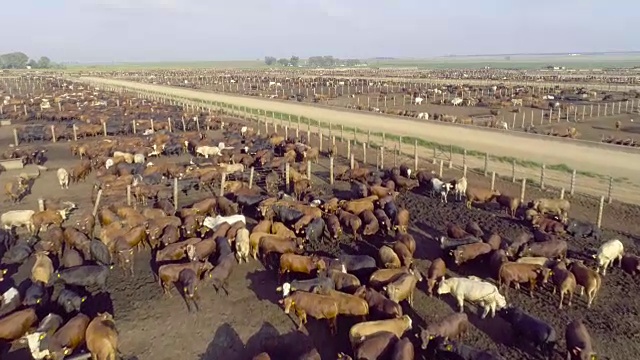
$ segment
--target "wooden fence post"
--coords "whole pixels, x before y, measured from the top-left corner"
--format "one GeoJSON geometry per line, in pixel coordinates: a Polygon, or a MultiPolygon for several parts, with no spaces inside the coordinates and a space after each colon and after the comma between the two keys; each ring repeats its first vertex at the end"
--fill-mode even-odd
{"type": "Polygon", "coordinates": [[[564,199],[565,195],[565,189],[563,186],[561,189],[559,198],[562,199],[564,199]]]}
{"type": "Polygon", "coordinates": [[[367,162],[367,143],[365,142],[362,143],[363,149],[363,164],[366,164],[367,162]]]}
{"type": "Polygon", "coordinates": [[[290,167],[289,163],[286,163],[285,166],[285,187],[287,191],[290,191],[290,167]]]}
{"type": "Polygon", "coordinates": [[[521,185],[520,198],[520,202],[523,203],[524,203],[525,194],[526,186],[526,178],[523,178],[522,181],[521,185]]]}
{"type": "Polygon", "coordinates": [[[350,158],[351,156],[351,141],[349,140],[347,140],[347,158],[350,158]]]}
{"type": "Polygon", "coordinates": [[[485,153],[484,166],[484,176],[486,177],[488,174],[488,157],[489,159],[488,153],[485,153]]]}
{"type": "Polygon", "coordinates": [[[354,169],[355,165],[354,153],[353,155],[353,152],[350,156],[350,169],[354,169]]]}
{"type": "Polygon", "coordinates": [[[177,211],[179,203],[178,190],[178,179],[176,178],[174,178],[173,191],[173,195],[174,211],[177,211]]]}
{"type": "Polygon", "coordinates": [[[496,174],[494,170],[491,174],[491,190],[493,191],[495,188],[495,182],[496,174]]]}
{"type": "Polygon", "coordinates": [[[15,128],[13,129],[14,141],[14,145],[17,146],[19,145],[19,141],[17,129],[15,128]]]}
{"type": "Polygon", "coordinates": [[[253,165],[250,169],[249,185],[249,189],[251,189],[253,185],[254,175],[254,169],[253,165]]]}
{"type": "Polygon", "coordinates": [[[131,206],[131,185],[127,185],[126,191],[127,201],[127,206],[131,206]]]}
{"type": "Polygon", "coordinates": [[[546,165],[544,164],[543,163],[541,167],[540,184],[540,188],[544,190],[545,188],[545,179],[546,165]]]}
{"type": "Polygon", "coordinates": [[[442,178],[443,174],[443,160],[440,160],[439,165],[439,177],[442,178]]]}
{"type": "Polygon", "coordinates": [[[464,165],[463,166],[463,177],[466,177],[468,168],[466,164],[464,165]]]}
{"type": "Polygon", "coordinates": [[[597,217],[597,227],[601,229],[603,212],[605,197],[603,196],[601,196],[600,199],[597,217]]]}
{"type": "Polygon", "coordinates": [[[56,138],[55,127],[56,126],[52,125],[51,126],[52,142],[55,143],[56,143],[57,139],[56,138]]]}
{"type": "Polygon", "coordinates": [[[106,122],[104,122],[102,123],[103,127],[103,132],[105,138],[107,135],[107,126],[106,122]]]}
{"type": "Polygon", "coordinates": [[[418,145],[417,138],[414,143],[414,173],[417,173],[418,169],[418,145]]]}
{"type": "Polygon", "coordinates": [[[576,172],[575,168],[572,172],[570,186],[570,195],[572,196],[574,195],[576,178],[576,172]]]}
{"type": "Polygon", "coordinates": [[[219,196],[224,196],[225,187],[226,183],[226,179],[227,175],[226,172],[223,172],[222,175],[220,189],[219,196]]]}
{"type": "Polygon", "coordinates": [[[77,141],[77,128],[76,124],[73,124],[73,128],[72,126],[73,131],[74,141],[77,141]]]}
{"type": "Polygon", "coordinates": [[[332,186],[334,183],[334,159],[335,158],[331,157],[329,159],[329,181],[332,186]]]}
{"type": "Polygon", "coordinates": [[[44,199],[40,198],[38,200],[38,207],[39,211],[45,211],[45,208],[44,199]]]}
{"type": "Polygon", "coordinates": [[[322,151],[323,147],[323,134],[319,126],[318,128],[318,132],[319,146],[319,150],[322,151]]]}
{"type": "Polygon", "coordinates": [[[613,199],[612,200],[613,182],[613,178],[611,175],[609,178],[608,192],[607,199],[607,203],[610,204],[612,203],[613,199]]]}
{"type": "Polygon", "coordinates": [[[379,149],[380,155],[380,169],[384,169],[384,147],[380,147],[379,149]]]}
{"type": "Polygon", "coordinates": [[[102,190],[101,188],[98,192],[96,200],[92,213],[94,217],[96,216],[99,204],[100,204],[102,194],[102,190]]]}
{"type": "Polygon", "coordinates": [[[307,161],[307,164],[306,171],[307,178],[310,182],[311,178],[311,162],[309,161],[307,161]]]}

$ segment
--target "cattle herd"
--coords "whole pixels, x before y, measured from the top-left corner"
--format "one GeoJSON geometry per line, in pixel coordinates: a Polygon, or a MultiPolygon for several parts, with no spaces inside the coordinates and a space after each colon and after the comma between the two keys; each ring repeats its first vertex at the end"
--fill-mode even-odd
{"type": "Polygon", "coordinates": [[[32,144],[9,149],[2,155],[38,165],[43,173],[53,169],[57,183],[48,184],[66,195],[92,181],[92,193],[75,195],[74,201],[47,201],[36,211],[21,203],[42,175],[20,174],[3,184],[10,208],[0,215],[0,305],[0,357],[10,359],[17,348],[26,348],[33,359],[91,358],[109,360],[123,356],[120,344],[129,334],[118,331],[118,311],[104,306],[101,295],[112,291],[108,280],[117,275],[131,282],[141,265],[151,272],[160,292],[169,297],[176,293],[184,298],[188,312],[199,313],[202,302],[213,302],[233,291],[229,280],[245,263],[260,262],[264,272],[272,272],[273,292],[282,311],[293,319],[298,330],[303,331],[313,322],[320,322],[331,336],[344,337],[350,346],[333,352],[314,347],[295,353],[290,346],[265,347],[248,358],[259,359],[333,359],[512,359],[494,348],[480,348],[467,341],[470,330],[498,317],[512,335],[510,347],[522,347],[530,358],[596,360],[600,352],[614,353],[598,348],[583,317],[573,317],[559,328],[517,301],[523,284],[526,296],[551,298],[558,312],[571,308],[587,316],[604,299],[597,294],[607,286],[607,272],[624,272],[631,281],[640,274],[640,258],[621,241],[591,224],[570,217],[571,200],[539,197],[526,202],[465,178],[440,179],[432,171],[401,166],[381,170],[361,165],[336,167],[337,185],[348,190],[336,191],[317,177],[306,176],[307,163],[324,154],[337,154],[335,145],[325,151],[312,146],[307,138],[260,133],[246,123],[217,114],[186,111],[178,106],[130,98],[48,78],[53,95],[31,98],[32,110],[9,112],[22,129],[20,142],[81,139],[71,145],[51,144],[65,147],[74,160],[67,166],[47,170],[48,145],[32,144]],[[523,224],[520,234],[500,234],[479,222],[450,218],[428,237],[416,235],[424,219],[417,218],[407,200],[412,197],[424,198],[437,208],[454,207],[461,211],[523,224]],[[435,314],[427,324],[414,311],[418,292],[454,309],[448,314],[435,314]],[[197,194],[198,200],[180,204],[176,191],[197,194]],[[572,245],[587,238],[598,245],[590,252],[572,245]],[[247,181],[242,175],[249,166],[256,169],[256,182],[247,181]],[[212,287],[217,295],[203,298],[204,287],[212,287]],[[137,263],[144,254],[152,256],[148,265],[137,263]],[[42,108],[45,98],[61,105],[42,108]],[[286,167],[289,179],[281,179],[286,167]]]}

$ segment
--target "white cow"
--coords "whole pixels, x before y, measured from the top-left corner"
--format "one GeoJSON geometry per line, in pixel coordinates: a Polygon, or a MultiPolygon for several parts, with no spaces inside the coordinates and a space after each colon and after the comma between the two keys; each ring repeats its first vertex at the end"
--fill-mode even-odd
{"type": "Polygon", "coordinates": [[[69,187],[69,174],[66,169],[60,167],[57,171],[57,178],[62,189],[68,189],[69,187]]]}
{"type": "Polygon", "coordinates": [[[418,119],[422,119],[427,120],[429,119],[429,114],[425,112],[422,112],[418,114],[418,119]]]}
{"type": "Polygon", "coordinates": [[[417,97],[415,98],[414,99],[414,104],[417,105],[421,105],[424,100],[422,97],[417,97]]]}
{"type": "Polygon", "coordinates": [[[136,153],[135,155],[134,153],[134,163],[138,164],[142,164],[145,163],[146,159],[145,160],[145,155],[140,153],[136,153]]]}
{"type": "Polygon", "coordinates": [[[450,294],[455,297],[458,303],[460,312],[464,312],[464,300],[475,303],[484,308],[481,318],[485,318],[490,311],[493,318],[496,311],[506,307],[506,300],[504,296],[500,294],[497,287],[476,277],[470,277],[468,278],[451,278],[441,281],[437,291],[438,294],[450,294]]]}
{"type": "Polygon", "coordinates": [[[511,99],[512,106],[523,106],[523,100],[521,99],[511,99]]]}
{"type": "Polygon", "coordinates": [[[205,158],[209,158],[209,156],[215,156],[220,155],[221,151],[219,147],[213,146],[199,146],[195,148],[196,155],[201,155],[205,157],[205,158]]]}
{"type": "Polygon", "coordinates": [[[437,195],[435,194],[440,194],[441,198],[441,202],[446,203],[447,203],[447,197],[450,190],[451,192],[451,184],[447,182],[443,182],[443,181],[437,178],[432,178],[430,182],[431,182],[431,191],[433,196],[437,195]]]}
{"type": "Polygon", "coordinates": [[[235,215],[227,216],[223,217],[223,216],[218,215],[215,217],[206,217],[203,222],[203,225],[213,230],[214,230],[219,226],[224,223],[233,224],[241,220],[246,225],[246,219],[244,215],[235,215]]]}
{"type": "Polygon", "coordinates": [[[466,194],[467,186],[468,185],[467,180],[465,176],[463,176],[463,177],[457,180],[456,179],[456,183],[454,187],[454,195],[456,200],[460,201],[462,200],[462,196],[466,194]]]}
{"type": "Polygon", "coordinates": [[[237,231],[235,240],[235,244],[236,256],[239,264],[243,259],[246,264],[248,262],[250,249],[250,233],[246,228],[242,228],[237,231]]]}
{"type": "Polygon", "coordinates": [[[450,101],[453,106],[457,106],[462,104],[463,103],[463,99],[458,97],[456,97],[450,101]]]}
{"type": "Polygon", "coordinates": [[[224,173],[231,174],[237,172],[243,172],[244,170],[244,165],[239,163],[235,164],[219,164],[219,166],[224,173]]]}
{"type": "Polygon", "coordinates": [[[105,166],[107,170],[108,169],[114,165],[114,160],[112,158],[108,158],[105,162],[105,166]]]}
{"type": "Polygon", "coordinates": [[[497,127],[501,129],[508,130],[509,128],[507,123],[508,122],[502,121],[497,124],[497,127]]]}
{"type": "Polygon", "coordinates": [[[4,213],[0,216],[0,223],[5,230],[10,230],[14,227],[20,227],[24,226],[33,234],[34,226],[32,219],[32,217],[35,212],[34,210],[12,210],[4,213]]]}
{"type": "Polygon", "coordinates": [[[606,271],[609,266],[613,266],[613,262],[617,259],[620,264],[624,253],[624,247],[621,241],[617,239],[612,239],[602,244],[597,252],[598,253],[592,256],[597,260],[597,269],[598,273],[602,267],[602,275],[606,275],[606,271]]]}

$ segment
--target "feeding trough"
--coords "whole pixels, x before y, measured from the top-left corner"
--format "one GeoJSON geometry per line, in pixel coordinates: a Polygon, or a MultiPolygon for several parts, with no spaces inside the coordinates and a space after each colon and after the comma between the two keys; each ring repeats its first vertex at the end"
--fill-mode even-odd
{"type": "Polygon", "coordinates": [[[24,159],[22,156],[21,158],[17,158],[7,159],[0,160],[0,167],[4,168],[6,170],[24,169],[24,159]]]}

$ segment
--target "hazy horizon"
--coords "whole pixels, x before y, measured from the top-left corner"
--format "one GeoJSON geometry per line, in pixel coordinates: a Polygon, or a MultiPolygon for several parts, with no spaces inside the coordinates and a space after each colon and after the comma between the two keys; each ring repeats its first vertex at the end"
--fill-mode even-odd
{"type": "Polygon", "coordinates": [[[640,3],[624,1],[598,2],[592,0],[538,1],[534,3],[517,3],[505,0],[493,0],[481,3],[471,0],[461,0],[457,2],[404,0],[382,6],[382,0],[278,0],[249,0],[229,2],[198,0],[23,0],[4,5],[6,29],[16,29],[0,43],[0,53],[21,51],[34,58],[45,55],[58,62],[100,63],[123,62],[177,62],[251,60],[261,59],[267,55],[276,57],[330,55],[340,58],[431,58],[448,55],[634,51],[640,49],[640,42],[633,32],[634,21],[640,11],[640,3]]]}

